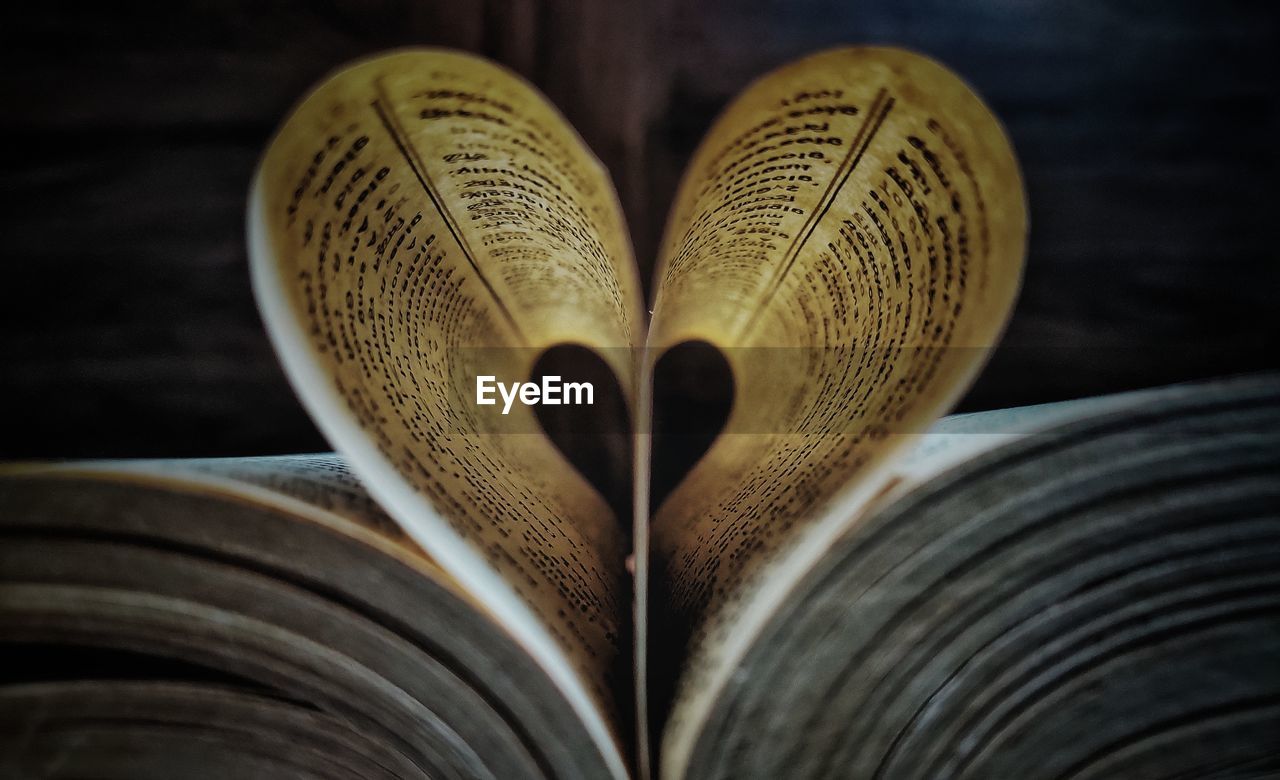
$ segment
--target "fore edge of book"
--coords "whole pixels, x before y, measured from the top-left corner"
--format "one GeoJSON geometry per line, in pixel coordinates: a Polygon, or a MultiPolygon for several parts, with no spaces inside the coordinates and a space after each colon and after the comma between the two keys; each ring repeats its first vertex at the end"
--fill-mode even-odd
{"type": "Polygon", "coordinates": [[[288,305],[284,283],[278,270],[266,220],[261,166],[255,171],[250,190],[246,218],[248,255],[253,293],[269,338],[293,388],[314,423],[339,453],[346,457],[372,497],[475,599],[481,602],[545,672],[580,719],[614,777],[623,780],[630,776],[616,735],[604,719],[584,683],[546,627],[500,575],[493,571],[473,547],[459,538],[431,503],[410,487],[349,414],[332,381],[308,355],[312,348],[301,325],[288,305]]]}

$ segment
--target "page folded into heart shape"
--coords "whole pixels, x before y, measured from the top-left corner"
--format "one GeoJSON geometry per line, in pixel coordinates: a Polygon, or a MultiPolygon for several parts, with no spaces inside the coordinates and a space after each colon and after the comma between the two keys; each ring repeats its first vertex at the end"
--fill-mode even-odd
{"type": "Polygon", "coordinates": [[[649,318],[620,208],[606,172],[556,110],[522,79],[477,57],[439,50],[403,51],[364,61],[333,75],[294,109],[261,162],[248,211],[255,295],[285,368],[316,423],[380,502],[439,564],[529,651],[570,700],[617,775],[625,773],[625,723],[638,713],[641,766],[648,759],[646,691],[663,691],[664,765],[676,776],[711,696],[797,577],[882,487],[886,468],[907,439],[955,403],[999,336],[1019,284],[1026,234],[1024,195],[1012,148],[996,120],[961,80],[924,57],[892,49],[852,48],[817,54],[756,81],[714,124],[686,171],[665,230],[649,318]]]}

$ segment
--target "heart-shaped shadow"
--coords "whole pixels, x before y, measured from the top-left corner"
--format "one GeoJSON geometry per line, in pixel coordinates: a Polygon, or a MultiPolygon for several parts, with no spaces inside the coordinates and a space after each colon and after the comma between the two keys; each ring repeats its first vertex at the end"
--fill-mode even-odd
{"type": "MultiPolygon", "coordinates": [[[[566,405],[540,405],[533,407],[542,429],[572,465],[598,490],[628,531],[631,520],[632,426],[624,394],[612,369],[595,351],[577,344],[562,344],[548,348],[537,358],[529,381],[541,382],[543,376],[558,376],[568,381],[592,383],[595,401],[589,411],[566,405]]],[[[686,341],[665,351],[654,366],[650,510],[654,510],[691,470],[726,425],[732,406],[734,390],[732,371],[722,352],[705,341],[686,341]]]]}
{"type": "Polygon", "coordinates": [[[654,512],[695,466],[724,428],[732,409],[734,394],[733,372],[723,353],[708,342],[695,340],[678,343],[665,351],[656,362],[653,375],[652,466],[650,501],[650,513],[654,512]]]}
{"type": "Polygon", "coordinates": [[[530,381],[541,383],[543,376],[559,376],[566,382],[589,382],[593,388],[593,404],[589,407],[540,404],[532,408],[545,433],[568,460],[600,493],[629,532],[631,521],[632,462],[631,421],[625,397],[613,369],[594,351],[579,344],[561,344],[545,349],[532,367],[530,381]]]}

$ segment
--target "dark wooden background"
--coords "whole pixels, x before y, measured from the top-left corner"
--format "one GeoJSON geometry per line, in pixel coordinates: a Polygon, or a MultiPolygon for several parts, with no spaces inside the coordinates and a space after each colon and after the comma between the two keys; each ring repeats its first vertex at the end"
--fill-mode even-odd
{"type": "Polygon", "coordinates": [[[1268,2],[1038,2],[1009,0],[909,2],[606,2],[533,0],[324,2],[65,3],[47,0],[8,7],[0,24],[0,189],[4,270],[0,277],[0,456],[190,455],[282,452],[325,447],[277,367],[251,300],[241,220],[251,168],[274,126],[309,85],[344,61],[388,47],[426,43],[458,47],[492,56],[532,79],[558,104],[615,174],[646,273],[676,177],[718,108],[753,77],[810,50],[846,42],[898,43],[935,56],[969,79],[1005,122],[1020,153],[1030,193],[1032,236],[1024,291],[1004,346],[964,404],[968,409],[1056,399],[1276,366],[1280,267],[1276,262],[1277,14],[1268,2]]]}

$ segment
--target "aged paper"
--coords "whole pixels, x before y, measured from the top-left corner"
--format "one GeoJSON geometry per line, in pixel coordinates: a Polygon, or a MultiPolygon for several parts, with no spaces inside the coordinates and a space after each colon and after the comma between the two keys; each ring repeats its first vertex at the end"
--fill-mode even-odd
{"type": "Polygon", "coordinates": [[[333,75],[298,107],[273,141],[258,174],[248,216],[255,288],[272,336],[293,383],[319,425],[378,499],[443,569],[479,598],[561,685],[621,775],[624,766],[611,729],[613,690],[631,671],[617,669],[629,600],[624,565],[627,541],[607,506],[544,436],[527,407],[476,406],[474,384],[479,374],[523,382],[541,349],[569,341],[602,351],[627,391],[634,387],[629,351],[642,327],[639,285],[617,199],[602,168],[559,114],[533,88],[494,64],[463,54],[425,50],[389,53],[333,75]]]}
{"type": "Polygon", "coordinates": [[[989,111],[958,78],[924,57],[892,49],[858,48],[817,54],[768,75],[743,93],[717,121],[686,171],[665,235],[648,347],[652,356],[689,339],[707,341],[723,350],[734,372],[737,393],[725,433],[652,518],[654,580],[663,583],[677,622],[688,627],[687,654],[662,749],[662,776],[680,776],[703,715],[754,632],[782,602],[789,588],[882,485],[885,466],[905,438],[894,434],[920,431],[954,402],[1001,333],[1020,280],[1026,229],[1023,188],[1010,144],[989,111]]]}

